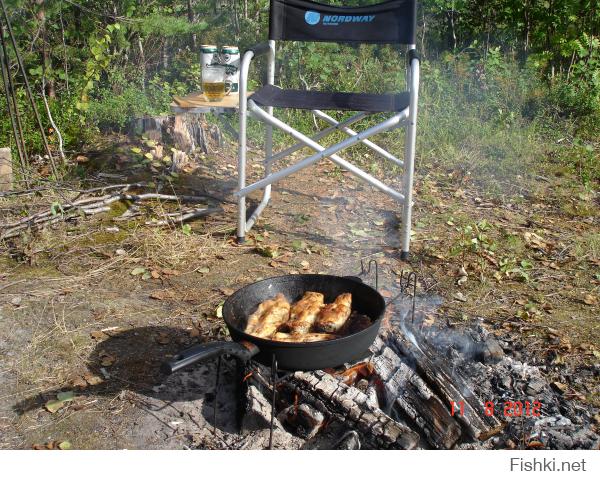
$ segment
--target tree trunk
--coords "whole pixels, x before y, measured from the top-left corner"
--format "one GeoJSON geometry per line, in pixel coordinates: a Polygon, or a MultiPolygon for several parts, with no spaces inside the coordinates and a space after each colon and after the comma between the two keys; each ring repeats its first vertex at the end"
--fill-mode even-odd
{"type": "MultiPolygon", "coordinates": [[[[191,25],[195,23],[195,18],[193,8],[193,0],[187,0],[187,15],[188,21],[191,25]]],[[[197,37],[196,33],[192,33],[191,37],[192,43],[193,48],[196,49],[197,45],[197,37]]]]}
{"type": "Polygon", "coordinates": [[[51,60],[48,47],[46,28],[46,18],[44,4],[46,0],[36,0],[36,3],[39,7],[36,17],[39,23],[41,35],[40,35],[42,42],[42,53],[41,51],[43,71],[46,76],[45,94],[49,98],[53,100],[56,96],[54,79],[46,74],[51,70],[51,60]]]}

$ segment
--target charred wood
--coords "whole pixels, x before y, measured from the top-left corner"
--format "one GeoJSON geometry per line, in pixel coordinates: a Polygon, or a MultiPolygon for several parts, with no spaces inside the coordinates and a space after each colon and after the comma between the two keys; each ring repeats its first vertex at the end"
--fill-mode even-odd
{"type": "Polygon", "coordinates": [[[463,406],[462,412],[453,417],[463,426],[463,430],[473,439],[484,440],[498,433],[503,429],[504,425],[496,416],[487,416],[484,412],[484,400],[480,399],[473,393],[473,389],[469,387],[468,383],[458,372],[452,371],[450,367],[439,359],[439,353],[429,345],[425,339],[419,339],[418,346],[406,338],[402,331],[394,330],[386,333],[383,340],[396,352],[407,358],[414,366],[415,370],[428,385],[445,403],[449,409],[452,404],[463,406]]]}

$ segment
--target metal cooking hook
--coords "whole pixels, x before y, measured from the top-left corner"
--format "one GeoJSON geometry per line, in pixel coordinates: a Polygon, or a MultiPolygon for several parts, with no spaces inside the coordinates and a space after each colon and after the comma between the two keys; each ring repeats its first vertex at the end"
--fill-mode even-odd
{"type": "Polygon", "coordinates": [[[371,273],[371,267],[373,263],[375,266],[375,289],[378,290],[378,264],[376,260],[374,259],[369,260],[369,261],[366,268],[365,267],[364,259],[361,259],[360,264],[361,262],[361,275],[366,274],[364,275],[371,273]]]}

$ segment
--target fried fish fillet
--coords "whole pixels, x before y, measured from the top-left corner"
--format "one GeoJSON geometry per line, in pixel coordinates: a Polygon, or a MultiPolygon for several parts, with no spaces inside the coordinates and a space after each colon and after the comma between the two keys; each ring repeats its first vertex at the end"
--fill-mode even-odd
{"type": "Polygon", "coordinates": [[[337,332],[342,329],[345,323],[348,319],[351,313],[352,294],[348,293],[343,293],[337,297],[333,303],[325,305],[321,310],[315,323],[316,328],[324,332],[333,333],[337,332]]]}
{"type": "Polygon", "coordinates": [[[273,340],[284,342],[313,342],[329,340],[335,339],[340,337],[338,335],[327,333],[310,333],[294,334],[278,332],[271,336],[273,340]]]}
{"type": "Polygon", "coordinates": [[[290,305],[286,298],[282,294],[278,294],[273,300],[275,301],[267,307],[261,315],[257,325],[250,333],[252,335],[264,338],[269,338],[284,324],[289,320],[290,312],[290,305]]]}
{"type": "Polygon", "coordinates": [[[286,301],[285,297],[280,293],[275,297],[265,301],[260,304],[255,312],[249,316],[245,330],[245,333],[251,334],[257,327],[261,322],[262,317],[269,309],[275,305],[277,301],[286,301]]]}
{"type": "Polygon", "coordinates": [[[290,319],[286,324],[291,334],[304,334],[309,332],[317,318],[319,312],[324,304],[324,295],[320,293],[316,292],[307,291],[299,301],[292,305],[290,312],[290,319]]]}

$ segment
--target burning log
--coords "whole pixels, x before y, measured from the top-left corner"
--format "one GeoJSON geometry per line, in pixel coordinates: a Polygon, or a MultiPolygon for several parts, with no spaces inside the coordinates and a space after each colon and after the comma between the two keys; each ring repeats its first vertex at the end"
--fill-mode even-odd
{"type": "Polygon", "coordinates": [[[376,355],[373,361],[375,371],[379,376],[385,390],[387,407],[396,407],[407,417],[418,426],[430,445],[436,448],[449,449],[453,447],[461,437],[462,429],[455,419],[450,415],[447,406],[401,358],[382,342],[378,341],[373,347],[376,355]]]}
{"type": "Polygon", "coordinates": [[[484,410],[484,402],[476,396],[463,378],[456,372],[451,371],[447,364],[438,360],[439,355],[424,338],[418,342],[418,346],[408,340],[404,334],[397,330],[390,330],[385,335],[384,341],[398,353],[404,356],[415,365],[416,372],[424,379],[434,392],[442,398],[449,409],[452,404],[460,406],[460,413],[456,413],[454,418],[463,426],[463,430],[472,438],[483,441],[498,433],[504,428],[504,424],[494,415],[486,416],[484,410]]]}
{"type": "Polygon", "coordinates": [[[367,395],[356,388],[339,381],[331,375],[322,371],[310,372],[297,372],[281,382],[281,389],[291,395],[299,394],[303,401],[310,404],[328,417],[360,432],[365,436],[367,442],[372,443],[374,447],[409,449],[414,449],[419,441],[419,435],[406,426],[392,419],[379,408],[372,405],[367,395]]]}

